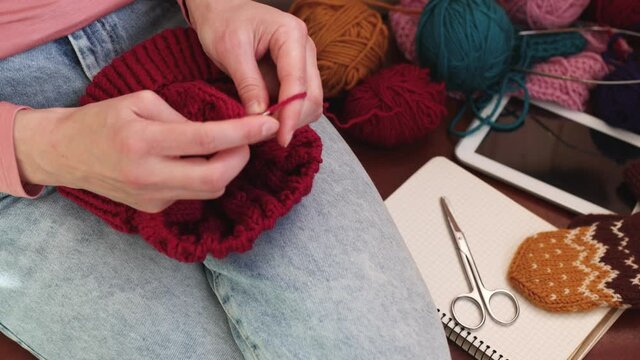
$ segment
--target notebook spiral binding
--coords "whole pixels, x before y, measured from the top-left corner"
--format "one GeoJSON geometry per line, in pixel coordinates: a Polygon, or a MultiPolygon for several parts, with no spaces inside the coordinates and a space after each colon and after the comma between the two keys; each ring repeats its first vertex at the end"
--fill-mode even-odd
{"type": "Polygon", "coordinates": [[[444,312],[437,308],[442,323],[445,329],[445,334],[447,338],[476,359],[481,360],[509,360],[497,351],[476,336],[472,334],[469,330],[458,323],[444,312]]]}

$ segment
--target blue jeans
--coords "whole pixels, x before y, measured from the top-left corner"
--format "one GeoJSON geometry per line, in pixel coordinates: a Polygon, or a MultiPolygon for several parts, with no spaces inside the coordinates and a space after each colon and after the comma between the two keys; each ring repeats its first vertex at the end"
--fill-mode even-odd
{"type": "MultiPolygon", "coordinates": [[[[449,357],[443,330],[427,290],[407,250],[376,191],[358,161],[325,118],[313,125],[324,141],[324,163],[315,180],[313,191],[271,230],[260,237],[252,251],[220,260],[209,257],[203,264],[183,264],[163,256],[137,236],[118,233],[87,212],[50,189],[38,200],[27,200],[0,194],[0,331],[42,359],[364,359],[443,359],[449,357]]],[[[114,57],[155,32],[182,22],[175,1],[140,0],[70,35],[0,62],[0,99],[37,107],[73,106],[94,74],[114,57]]]]}

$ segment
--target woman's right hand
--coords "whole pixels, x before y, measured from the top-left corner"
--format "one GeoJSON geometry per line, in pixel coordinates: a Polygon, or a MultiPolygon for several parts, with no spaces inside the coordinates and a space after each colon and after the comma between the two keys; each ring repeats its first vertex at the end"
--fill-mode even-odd
{"type": "Polygon", "coordinates": [[[268,116],[250,116],[245,118],[201,123],[190,121],[173,109],[153,91],[141,91],[135,93],[76,108],[33,110],[22,110],[17,113],[14,132],[16,155],[22,180],[28,183],[85,189],[146,212],[160,212],[178,199],[212,199],[221,196],[229,182],[243,169],[249,158],[249,145],[273,137],[279,129],[278,121],[268,116]],[[191,156],[215,154],[207,158],[191,156]]]}

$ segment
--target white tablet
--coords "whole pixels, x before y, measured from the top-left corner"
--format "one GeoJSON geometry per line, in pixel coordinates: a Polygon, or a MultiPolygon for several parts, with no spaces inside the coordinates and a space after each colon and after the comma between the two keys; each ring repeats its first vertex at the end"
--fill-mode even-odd
{"type": "MultiPolygon", "coordinates": [[[[524,124],[518,129],[508,132],[495,131],[485,127],[460,141],[455,150],[456,155],[463,163],[578,213],[613,213],[630,214],[637,202],[623,179],[622,173],[625,165],[632,160],[640,158],[640,135],[609,126],[601,120],[582,112],[571,111],[550,103],[532,102],[524,124]]],[[[514,121],[523,109],[523,101],[513,96],[495,100],[485,108],[483,115],[488,115],[496,102],[500,100],[500,110],[495,121],[506,124],[514,121]]],[[[471,126],[477,126],[477,119],[471,126]]]]}

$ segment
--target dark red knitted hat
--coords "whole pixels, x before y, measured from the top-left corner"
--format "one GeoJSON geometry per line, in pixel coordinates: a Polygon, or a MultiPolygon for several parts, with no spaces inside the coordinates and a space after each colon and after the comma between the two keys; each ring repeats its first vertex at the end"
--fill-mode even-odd
{"type": "MultiPolygon", "coordinates": [[[[258,236],[264,231],[273,228],[277,219],[284,215],[311,190],[312,182],[321,162],[321,140],[311,128],[305,127],[296,132],[290,144],[285,150],[273,140],[251,146],[250,161],[240,175],[230,183],[222,197],[208,201],[179,201],[158,214],[145,213],[87,191],[62,187],[58,188],[60,193],[101,218],[116,230],[128,233],[138,233],[161,252],[177,260],[187,262],[203,261],[208,253],[220,259],[232,252],[243,252],[249,250],[258,236]]],[[[81,99],[82,105],[107,99],[144,89],[152,89],[184,116],[194,121],[236,118],[245,115],[243,107],[232,92],[232,88],[222,72],[213,65],[203,51],[194,30],[189,29],[174,29],[165,31],[131,49],[97,74],[81,99]]]]}

